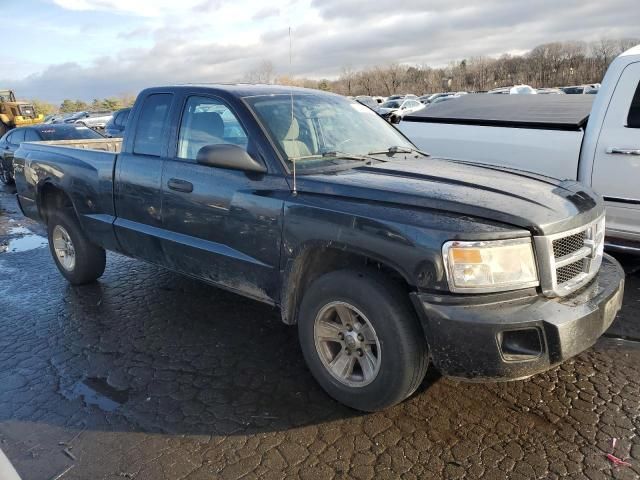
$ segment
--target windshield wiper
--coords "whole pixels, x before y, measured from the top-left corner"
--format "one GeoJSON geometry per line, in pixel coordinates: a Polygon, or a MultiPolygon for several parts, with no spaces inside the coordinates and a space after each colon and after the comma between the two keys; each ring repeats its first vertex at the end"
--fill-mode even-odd
{"type": "Polygon", "coordinates": [[[369,152],[368,155],[383,155],[381,154],[393,155],[397,153],[417,153],[424,156],[430,156],[429,154],[420,150],[414,148],[398,146],[392,146],[387,149],[388,150],[369,152]]]}
{"type": "Polygon", "coordinates": [[[312,159],[333,158],[342,160],[342,159],[346,160],[368,162],[381,160],[365,155],[359,155],[338,151],[328,151],[321,154],[307,155],[308,156],[290,157],[289,158],[290,161],[294,161],[308,159],[312,159]]]}

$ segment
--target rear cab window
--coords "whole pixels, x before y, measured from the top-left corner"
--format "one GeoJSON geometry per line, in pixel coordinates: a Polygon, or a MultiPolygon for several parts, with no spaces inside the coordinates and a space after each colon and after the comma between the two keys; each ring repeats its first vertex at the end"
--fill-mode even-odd
{"type": "Polygon", "coordinates": [[[640,81],[636,88],[630,107],[627,118],[627,128],[640,128],[640,81]]]}
{"type": "Polygon", "coordinates": [[[137,124],[133,149],[133,153],[152,156],[161,156],[164,135],[163,135],[173,98],[173,94],[165,93],[150,94],[144,101],[137,124]]]}

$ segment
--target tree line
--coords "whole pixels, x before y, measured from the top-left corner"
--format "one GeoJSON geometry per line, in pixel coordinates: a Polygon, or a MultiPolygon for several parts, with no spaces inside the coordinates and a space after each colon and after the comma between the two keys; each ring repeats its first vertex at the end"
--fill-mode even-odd
{"type": "Polygon", "coordinates": [[[245,75],[245,81],[265,83],[276,83],[322,89],[345,95],[378,95],[387,96],[398,93],[410,93],[421,94],[445,91],[485,91],[499,87],[526,84],[536,88],[599,83],[612,60],[622,52],[640,43],[640,39],[634,38],[604,39],[594,42],[572,41],[547,43],[537,46],[523,55],[505,54],[497,58],[484,56],[474,57],[452,62],[445,67],[434,68],[427,65],[408,65],[395,63],[370,67],[358,70],[345,66],[337,79],[323,79],[293,78],[276,74],[273,64],[267,59],[245,75]]]}
{"type": "Polygon", "coordinates": [[[82,111],[113,111],[132,106],[135,100],[135,96],[131,95],[125,95],[117,97],[111,97],[100,99],[95,99],[91,102],[87,102],[79,99],[73,100],[69,99],[65,99],[59,106],[52,103],[36,99],[30,100],[36,111],[46,116],[57,113],[72,113],[82,111]]]}
{"type": "MultiPolygon", "coordinates": [[[[272,62],[266,59],[245,74],[244,81],[255,83],[273,83],[319,89],[346,95],[378,95],[387,96],[398,93],[410,93],[421,94],[445,91],[484,91],[499,87],[526,84],[536,88],[597,83],[601,81],[611,61],[622,52],[640,43],[640,39],[634,38],[604,39],[594,42],[572,41],[547,43],[539,45],[523,55],[505,54],[499,57],[478,56],[451,62],[446,67],[433,67],[426,65],[410,65],[395,63],[358,69],[344,67],[337,79],[315,79],[278,74],[272,62]]],[[[69,113],[79,111],[115,110],[131,106],[136,96],[125,95],[89,101],[65,99],[59,106],[36,99],[32,100],[35,110],[46,115],[54,113],[69,113]]]]}

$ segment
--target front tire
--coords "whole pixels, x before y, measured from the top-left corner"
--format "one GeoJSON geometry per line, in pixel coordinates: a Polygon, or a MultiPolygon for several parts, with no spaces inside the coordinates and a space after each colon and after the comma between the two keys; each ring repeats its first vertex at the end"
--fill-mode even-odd
{"type": "Polygon", "coordinates": [[[72,211],[62,210],[53,212],[49,218],[48,225],[48,236],[50,251],[57,267],[61,274],[73,285],[80,285],[93,282],[103,274],[106,264],[106,254],[104,249],[91,243],[82,231],[72,211]]]}
{"type": "Polygon", "coordinates": [[[407,299],[407,293],[402,291],[398,286],[376,271],[363,271],[341,270],[328,273],[315,280],[305,293],[300,306],[299,323],[299,337],[304,357],[313,375],[326,392],[336,400],[354,409],[365,411],[377,411],[401,402],[416,390],[425,376],[428,364],[428,347],[416,315],[407,299]]]}

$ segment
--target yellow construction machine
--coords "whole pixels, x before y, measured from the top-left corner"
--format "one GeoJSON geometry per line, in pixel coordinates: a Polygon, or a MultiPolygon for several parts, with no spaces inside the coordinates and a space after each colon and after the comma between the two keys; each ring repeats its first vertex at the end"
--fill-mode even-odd
{"type": "Polygon", "coordinates": [[[9,130],[16,127],[40,123],[44,120],[44,116],[36,112],[33,105],[27,102],[17,101],[13,91],[6,89],[0,89],[0,137],[9,130]]]}

